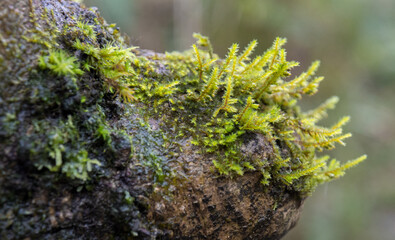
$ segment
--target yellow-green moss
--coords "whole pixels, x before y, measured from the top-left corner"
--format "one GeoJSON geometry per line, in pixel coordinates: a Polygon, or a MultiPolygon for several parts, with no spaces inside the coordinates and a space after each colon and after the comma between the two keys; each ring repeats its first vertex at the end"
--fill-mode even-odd
{"type": "Polygon", "coordinates": [[[209,154],[217,156],[213,163],[220,174],[231,175],[235,173],[241,175],[247,171],[261,171],[263,175],[262,183],[268,184],[272,181],[280,181],[295,190],[305,193],[311,193],[318,184],[331,180],[343,175],[345,170],[367,158],[363,156],[343,165],[327,156],[320,157],[316,154],[324,149],[333,149],[336,143],[344,145],[343,140],[352,134],[342,134],[342,126],[348,121],[348,117],[343,118],[331,127],[320,126],[315,124],[327,115],[327,110],[333,108],[338,99],[334,97],[310,112],[301,112],[296,102],[303,96],[315,94],[323,77],[313,77],[319,65],[318,61],[314,62],[307,71],[298,76],[291,78],[291,69],[299,65],[299,63],[286,60],[286,52],[282,47],[287,40],[278,37],[271,47],[263,54],[251,59],[252,52],[257,44],[256,40],[252,41],[242,53],[238,54],[238,44],[230,46],[228,56],[223,60],[218,60],[218,56],[212,53],[212,48],[207,38],[195,34],[201,46],[193,45],[192,49],[183,53],[176,52],[158,56],[152,61],[155,69],[155,60],[164,62],[168,71],[172,72],[176,76],[155,78],[151,72],[129,78],[129,82],[139,101],[148,105],[147,111],[152,112],[153,118],[160,118],[179,137],[190,137],[191,143],[200,147],[202,154],[209,154]],[[264,135],[271,144],[274,151],[272,159],[262,159],[251,162],[245,160],[240,152],[242,136],[250,132],[256,132],[264,135]],[[290,153],[285,155],[280,152],[281,147],[288,149],[290,153]],[[166,92],[166,94],[156,94],[159,92],[166,92]]]}

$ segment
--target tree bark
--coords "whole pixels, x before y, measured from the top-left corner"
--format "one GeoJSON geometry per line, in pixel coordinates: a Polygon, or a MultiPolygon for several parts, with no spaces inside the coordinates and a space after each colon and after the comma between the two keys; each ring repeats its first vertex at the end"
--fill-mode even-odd
{"type": "MultiPolygon", "coordinates": [[[[161,170],[171,172],[169,180],[163,184],[158,184],[152,169],[142,164],[137,153],[154,152],[158,155],[169,150],[162,146],[157,146],[159,130],[164,127],[159,118],[146,119],[152,129],[139,128],[139,104],[125,104],[102,89],[99,75],[94,70],[85,72],[82,85],[72,91],[63,85],[61,81],[70,81],[65,77],[54,76],[38,69],[38,59],[45,46],[40,39],[35,38],[36,31],[41,31],[41,40],[52,41],[56,34],[64,34],[56,39],[58,46],[79,59],[84,55],[71,48],[68,42],[72,36],[62,33],[63,26],[77,19],[86,22],[94,22],[99,42],[120,41],[114,32],[108,31],[108,25],[100,16],[98,12],[71,1],[41,0],[23,1],[3,0],[0,4],[0,210],[0,239],[267,239],[279,239],[297,223],[304,199],[296,192],[292,192],[280,184],[272,183],[268,186],[261,185],[262,174],[258,171],[247,172],[243,176],[225,177],[214,171],[211,156],[199,152],[197,147],[188,143],[188,139],[181,140],[183,151],[164,165],[161,170]],[[50,171],[45,167],[40,167],[40,141],[48,141],[48,134],[35,132],[39,121],[45,123],[41,128],[50,131],[67,126],[71,115],[80,139],[73,145],[88,149],[89,156],[100,161],[103,165],[92,169],[89,180],[70,179],[59,171],[50,171]],[[98,140],[84,123],[95,119],[99,113],[92,111],[93,116],[85,116],[83,111],[77,111],[80,101],[75,98],[82,95],[91,96],[84,104],[85,109],[91,109],[99,105],[105,118],[114,129],[122,129],[123,133],[112,131],[110,145],[98,140]],[[44,35],[51,25],[55,26],[59,31],[44,35]],[[35,97],[45,93],[49,100],[35,97]]],[[[267,158],[274,152],[264,135],[249,132],[243,139],[242,154],[247,157],[267,158]]],[[[156,68],[156,78],[171,77],[174,73],[162,65],[160,54],[145,50],[133,50],[137,56],[144,56],[151,60],[156,68]]]]}

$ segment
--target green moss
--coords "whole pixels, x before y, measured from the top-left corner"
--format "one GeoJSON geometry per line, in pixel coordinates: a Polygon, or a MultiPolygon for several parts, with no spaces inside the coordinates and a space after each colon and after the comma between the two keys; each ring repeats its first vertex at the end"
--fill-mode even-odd
{"type": "MultiPolygon", "coordinates": [[[[153,236],[159,231],[149,219],[150,202],[160,199],[171,200],[174,192],[186,190],[184,183],[202,172],[212,171],[213,176],[237,178],[248,172],[262,173],[261,184],[278,197],[279,204],[290,189],[302,195],[311,193],[317,185],[340,177],[350,168],[364,160],[364,156],[343,164],[327,156],[321,156],[320,151],[334,148],[351,135],[342,133],[342,126],[350,119],[346,116],[329,128],[317,125],[338,102],[335,96],[311,111],[302,112],[297,103],[302,96],[316,93],[322,77],[313,77],[320,62],[315,62],[300,76],[292,76],[291,70],[299,64],[286,60],[285,40],[278,38],[268,50],[261,55],[251,56],[258,41],[253,41],[241,52],[237,44],[233,44],[224,59],[215,54],[208,38],[195,33],[197,41],[189,51],[160,54],[127,46],[114,25],[108,25],[94,12],[66,2],[67,7],[52,11],[42,10],[30,14],[32,23],[27,21],[19,27],[19,21],[3,22],[4,28],[0,28],[0,44],[5,48],[0,60],[1,90],[0,99],[0,151],[5,160],[0,162],[1,188],[0,201],[4,206],[0,211],[6,217],[0,220],[0,225],[12,232],[17,240],[30,236],[48,236],[53,233],[71,238],[80,230],[85,235],[86,228],[68,228],[70,223],[85,226],[87,218],[79,218],[93,212],[95,216],[105,216],[98,232],[92,232],[108,238],[121,235],[142,237],[148,231],[153,236]],[[56,226],[48,216],[61,220],[48,211],[63,209],[69,208],[76,218],[66,217],[56,226]],[[81,208],[81,202],[96,204],[81,208]],[[208,169],[201,169],[211,163],[208,169]]],[[[48,1],[51,10],[59,6],[56,2],[48,1]]]]}
{"type": "Polygon", "coordinates": [[[69,76],[82,75],[83,71],[81,70],[76,58],[72,56],[68,56],[68,54],[62,50],[49,50],[49,52],[47,56],[40,56],[39,61],[39,66],[43,69],[48,69],[58,76],[64,76],[71,75],[69,76]]]}
{"type": "Polygon", "coordinates": [[[30,157],[38,169],[42,169],[44,167],[55,172],[60,171],[72,179],[80,179],[84,181],[88,179],[88,172],[92,171],[93,166],[96,165],[100,166],[101,164],[98,160],[89,158],[88,153],[83,147],[78,130],[74,124],[71,115],[66,122],[61,121],[59,122],[39,121],[33,123],[34,129],[31,134],[33,136],[30,149],[30,157]]]}
{"type": "MultiPolygon", "coordinates": [[[[168,70],[175,73],[175,78],[162,77],[153,81],[154,77],[150,71],[128,80],[140,102],[155,104],[147,109],[154,118],[159,118],[179,136],[192,138],[191,143],[201,148],[200,153],[214,156],[213,164],[221,175],[242,175],[247,171],[261,171],[263,175],[262,184],[268,184],[272,181],[281,182],[293,189],[305,193],[311,193],[319,183],[329,181],[343,175],[344,166],[335,160],[330,161],[328,157],[321,157],[316,153],[326,149],[333,149],[336,143],[344,144],[343,140],[351,136],[349,133],[343,134],[341,128],[349,118],[343,118],[331,127],[320,126],[315,124],[327,115],[327,110],[333,108],[337,100],[336,96],[315,109],[305,113],[301,111],[296,102],[304,95],[312,95],[316,93],[322,77],[313,77],[320,63],[315,61],[307,71],[291,79],[291,69],[299,65],[299,63],[286,60],[286,53],[282,46],[286,43],[285,39],[277,38],[271,47],[263,54],[253,59],[249,58],[258,42],[254,40],[238,55],[238,45],[234,44],[230,47],[227,57],[222,61],[218,61],[207,38],[197,34],[199,47],[193,44],[193,50],[182,53],[167,53],[165,57],[157,55],[156,59],[165,62],[168,70]],[[243,135],[254,132],[264,135],[275,152],[267,159],[256,159],[250,162],[244,159],[240,151],[243,141],[243,135]],[[342,173],[329,175],[326,173],[335,166],[335,161],[342,173]],[[167,94],[157,94],[159,89],[168,89],[167,94]],[[288,154],[281,153],[280,149],[288,149],[288,154]]],[[[366,156],[351,161],[355,163],[362,161],[366,156]]],[[[155,58],[151,60],[155,66],[155,58]]]]}
{"type": "MultiPolygon", "coordinates": [[[[80,113],[95,115],[101,112],[100,104],[108,94],[123,100],[124,104],[136,106],[141,110],[134,119],[149,128],[149,118],[160,121],[160,133],[136,125],[116,127],[111,125],[106,114],[99,114],[92,122],[71,113],[71,119],[78,119],[78,126],[87,130],[82,138],[88,142],[87,148],[72,151],[73,155],[66,155],[65,147],[80,141],[80,134],[59,135],[59,139],[53,137],[55,133],[47,135],[45,152],[48,160],[40,164],[53,171],[64,169],[67,176],[86,180],[92,164],[101,165],[87,156],[96,152],[88,146],[99,142],[103,143],[101,151],[114,150],[112,136],[131,134],[135,160],[150,169],[158,182],[164,182],[165,178],[174,175],[165,164],[183,151],[181,142],[187,139],[196,146],[199,153],[213,159],[213,167],[221,174],[232,176],[241,175],[249,171],[261,171],[263,176],[262,183],[281,182],[291,189],[305,193],[311,193],[317,185],[343,175],[345,169],[361,161],[362,157],[344,165],[327,157],[320,157],[317,152],[334,148],[336,143],[344,144],[343,140],[352,135],[342,133],[342,126],[349,120],[345,117],[331,127],[324,127],[317,124],[337,102],[337,98],[332,98],[314,110],[302,112],[296,103],[302,96],[315,94],[323,77],[313,77],[320,63],[315,61],[307,71],[293,78],[290,71],[300,63],[286,60],[285,39],[277,38],[269,49],[261,55],[251,57],[258,42],[253,40],[240,54],[238,44],[231,45],[227,56],[222,60],[215,54],[208,38],[198,34],[193,35],[198,39],[191,49],[182,53],[178,52],[141,56],[135,46],[127,48],[113,26],[105,26],[104,31],[111,32],[116,39],[104,41],[99,38],[103,27],[97,28],[98,19],[85,20],[75,19],[58,30],[50,21],[46,21],[49,28],[48,34],[32,31],[35,35],[29,39],[46,47],[39,59],[40,72],[47,70],[67,82],[70,77],[73,81],[75,94],[83,93],[74,104],[80,113]],[[251,133],[262,134],[272,150],[265,159],[247,159],[241,152],[245,137],[251,133]],[[99,85],[101,89],[94,100],[89,94],[91,84],[99,85]],[[58,40],[67,45],[67,49],[53,50],[59,44],[50,37],[58,34],[58,40]],[[88,73],[95,73],[100,77],[92,81],[86,78],[88,73]],[[181,146],[176,149],[168,150],[170,141],[181,146]],[[160,147],[150,149],[153,142],[159,143],[160,147]],[[81,170],[75,175],[76,168],[81,170]]],[[[54,106],[63,105],[65,100],[47,93],[39,94],[50,105],[55,102],[54,106]]],[[[63,119],[55,129],[68,125],[63,119]]]]}
{"type": "MultiPolygon", "coordinates": [[[[127,90],[122,83],[124,71],[122,64],[130,69],[130,62],[126,65],[124,61],[130,61],[126,56],[132,56],[131,50],[116,46],[114,42],[122,45],[122,41],[118,33],[108,34],[112,30],[109,26],[104,24],[93,14],[89,18],[83,17],[84,21],[77,17],[71,16],[71,20],[60,25],[55,20],[57,13],[44,9],[41,15],[33,11],[30,18],[32,25],[25,33],[23,40],[34,46],[37,54],[36,65],[32,64],[28,77],[28,81],[19,81],[18,101],[14,100],[15,103],[24,103],[25,105],[10,105],[10,112],[4,115],[0,114],[2,129],[0,134],[7,136],[21,135],[18,152],[28,152],[30,162],[40,170],[47,169],[52,172],[74,179],[85,181],[89,180],[89,173],[97,170],[113,161],[120,146],[115,145],[125,138],[122,131],[111,126],[107,114],[103,112],[106,94],[111,91],[119,93],[129,101],[127,90]],[[90,46],[95,52],[90,56],[78,54],[76,49],[72,47],[78,43],[90,46]],[[104,76],[97,81],[90,75],[93,70],[104,76]],[[106,41],[105,45],[98,43],[106,41]],[[20,125],[20,119],[25,119],[20,125]],[[107,39],[102,36],[108,35],[107,39]],[[114,86],[109,83],[115,82],[114,86]],[[117,142],[113,141],[115,136],[117,142]]],[[[126,136],[126,141],[131,149],[131,140],[126,136]]],[[[9,103],[11,98],[4,98],[9,103]]],[[[6,81],[3,86],[8,87],[6,81]]]]}

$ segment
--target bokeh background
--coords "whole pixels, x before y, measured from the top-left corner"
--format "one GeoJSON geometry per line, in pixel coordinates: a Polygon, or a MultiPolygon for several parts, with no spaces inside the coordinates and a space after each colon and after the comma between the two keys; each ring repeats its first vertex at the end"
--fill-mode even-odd
{"type": "Polygon", "coordinates": [[[276,36],[287,37],[288,59],[300,61],[302,66],[296,72],[306,69],[313,60],[322,60],[319,74],[326,77],[316,96],[304,99],[302,103],[305,110],[316,106],[332,95],[338,95],[341,100],[336,109],[331,111],[324,124],[330,124],[345,115],[350,115],[353,121],[346,126],[346,130],[353,133],[353,138],[347,140],[347,147],[339,147],[329,153],[340,160],[346,161],[367,153],[369,159],[357,167],[352,169],[341,179],[319,187],[313,195],[306,202],[302,216],[298,224],[284,239],[289,240],[354,240],[395,240],[395,234],[395,72],[395,0],[110,0],[85,0],[84,4],[89,7],[96,6],[108,22],[117,24],[121,30],[129,35],[131,44],[159,52],[189,49],[193,43],[192,32],[199,32],[210,37],[216,53],[223,57],[228,47],[234,42],[238,42],[242,48],[253,39],[257,39],[260,44],[256,52],[260,53],[270,46],[276,36]]]}

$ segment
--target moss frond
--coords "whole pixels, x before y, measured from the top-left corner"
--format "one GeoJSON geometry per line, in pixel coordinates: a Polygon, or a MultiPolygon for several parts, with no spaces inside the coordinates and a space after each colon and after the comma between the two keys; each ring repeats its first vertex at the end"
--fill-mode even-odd
{"type": "Polygon", "coordinates": [[[207,97],[211,97],[215,94],[219,87],[218,84],[219,84],[218,73],[218,67],[215,67],[212,72],[210,77],[208,81],[204,86],[202,90],[198,99],[198,101],[205,99],[207,97]]]}
{"type": "Polygon", "coordinates": [[[308,113],[304,113],[303,116],[304,119],[308,119],[311,123],[315,123],[322,119],[327,117],[327,110],[332,109],[334,109],[339,100],[340,99],[336,96],[333,96],[325,101],[325,102],[316,108],[307,112],[308,113]]]}
{"type": "Polygon", "coordinates": [[[224,95],[223,94],[223,99],[222,106],[217,109],[214,113],[213,116],[216,117],[218,113],[222,110],[226,111],[227,112],[236,112],[237,110],[233,105],[238,101],[237,99],[230,97],[232,96],[233,88],[233,80],[232,76],[228,76],[227,79],[226,91],[224,95]]]}
{"type": "Polygon", "coordinates": [[[252,54],[258,43],[257,40],[254,40],[249,43],[241,54],[238,58],[238,64],[244,65],[244,61],[248,61],[250,60],[249,56],[252,54]]]}
{"type": "Polygon", "coordinates": [[[333,169],[333,166],[337,165],[334,161],[331,165],[330,163],[329,171],[328,169],[327,171],[320,173],[332,178],[336,178],[344,175],[346,170],[357,165],[367,159],[367,155],[364,155],[356,159],[348,161],[348,162],[340,166],[333,169]],[[331,167],[332,164],[332,169],[331,167]]]}
{"type": "Polygon", "coordinates": [[[204,61],[204,56],[202,55],[201,54],[198,48],[194,43],[192,46],[192,47],[194,51],[196,59],[198,65],[197,69],[199,73],[199,81],[202,81],[202,77],[203,73],[207,69],[217,61],[217,59],[212,57],[211,54],[209,60],[204,61]]]}
{"type": "Polygon", "coordinates": [[[269,67],[269,69],[273,69],[272,68],[277,60],[278,56],[278,54],[282,46],[286,43],[286,39],[285,38],[281,38],[277,37],[273,44],[273,48],[268,51],[271,52],[271,59],[269,67]]]}
{"type": "Polygon", "coordinates": [[[272,85],[270,89],[276,98],[282,97],[281,98],[282,101],[289,101],[289,99],[294,98],[298,99],[301,98],[302,94],[306,94],[311,95],[316,92],[318,88],[319,82],[323,80],[323,77],[317,77],[310,81],[311,78],[315,73],[319,65],[319,61],[315,61],[306,72],[304,72],[300,75],[294,78],[293,80],[276,85],[272,85]]]}
{"type": "Polygon", "coordinates": [[[229,57],[229,62],[232,61],[233,63],[229,73],[226,80],[227,81],[225,94],[223,95],[223,99],[222,106],[217,109],[214,113],[214,117],[216,117],[220,110],[223,110],[229,112],[235,112],[238,110],[233,106],[238,100],[232,97],[233,90],[234,86],[234,75],[236,68],[237,60],[236,55],[238,48],[238,46],[234,44],[231,48],[229,52],[228,59],[229,57]]]}
{"type": "Polygon", "coordinates": [[[199,51],[196,45],[194,43],[192,46],[195,53],[196,58],[197,60],[199,71],[203,71],[203,66],[202,59],[201,59],[199,51]]]}
{"type": "Polygon", "coordinates": [[[250,95],[247,99],[246,105],[245,106],[241,111],[240,113],[235,116],[238,123],[243,118],[244,118],[245,115],[247,111],[249,111],[251,109],[256,109],[260,106],[258,104],[254,104],[254,101],[252,97],[250,95]]]}
{"type": "Polygon", "coordinates": [[[346,134],[334,137],[330,137],[326,138],[324,137],[321,139],[313,140],[306,142],[305,143],[306,146],[312,146],[321,151],[324,149],[331,149],[335,148],[335,143],[338,143],[344,146],[346,145],[343,141],[343,140],[352,136],[351,132],[346,134]]]}
{"type": "Polygon", "coordinates": [[[233,44],[229,49],[229,51],[224,63],[222,66],[221,70],[218,75],[218,78],[221,78],[224,73],[228,68],[230,63],[235,60],[235,57],[238,51],[238,44],[233,44]]]}
{"type": "Polygon", "coordinates": [[[314,166],[304,169],[292,172],[293,173],[285,174],[281,175],[282,179],[288,184],[292,184],[293,181],[307,175],[311,175],[319,171],[319,169],[325,166],[325,164],[324,162],[314,166]]]}
{"type": "Polygon", "coordinates": [[[336,124],[331,127],[331,129],[335,130],[336,129],[341,129],[341,127],[350,121],[350,117],[348,116],[344,116],[346,117],[341,118],[336,124]]]}
{"type": "Polygon", "coordinates": [[[198,33],[193,33],[193,36],[196,40],[197,38],[197,44],[202,47],[207,47],[209,53],[210,59],[213,59],[213,48],[209,39],[209,38],[198,33]]]}
{"type": "Polygon", "coordinates": [[[205,62],[207,63],[204,63],[202,67],[204,68],[202,69],[207,69],[208,68],[215,63],[218,59],[214,58],[215,59],[210,59],[212,60],[205,62]]]}
{"type": "Polygon", "coordinates": [[[257,56],[255,59],[246,65],[245,65],[244,69],[240,72],[240,75],[248,74],[250,72],[257,69],[258,68],[257,65],[261,62],[262,56],[257,56]]]}

